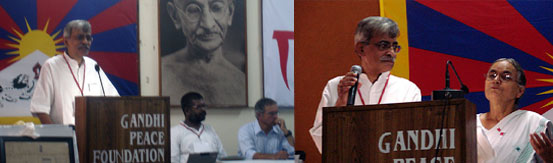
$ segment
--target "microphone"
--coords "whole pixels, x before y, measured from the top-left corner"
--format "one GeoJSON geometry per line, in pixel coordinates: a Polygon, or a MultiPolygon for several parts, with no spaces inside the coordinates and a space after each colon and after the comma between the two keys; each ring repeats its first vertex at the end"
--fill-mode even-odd
{"type": "MultiPolygon", "coordinates": [[[[349,90],[348,95],[347,106],[351,106],[354,105],[355,101],[355,96],[357,91],[358,81],[356,81],[356,82],[349,90]]],[[[361,66],[357,65],[353,65],[351,68],[351,72],[355,73],[357,74],[356,79],[359,79],[360,73],[361,75],[362,70],[361,66]]]]}
{"type": "Polygon", "coordinates": [[[468,94],[469,93],[469,89],[466,85],[465,86],[462,82],[457,72],[454,67],[452,62],[449,59],[446,64],[449,64],[453,70],[453,71],[455,74],[461,86],[461,90],[462,90],[464,94],[468,94]]]}
{"type": "Polygon", "coordinates": [[[449,59],[446,63],[445,76],[445,89],[450,88],[450,77],[449,70],[449,66],[448,66],[450,62],[450,61],[449,59]]]}
{"type": "Polygon", "coordinates": [[[95,66],[95,70],[97,71],[98,75],[98,76],[100,80],[101,85],[103,94],[105,97],[105,93],[104,89],[103,84],[100,73],[100,67],[97,63],[95,66]]]}
{"type": "Polygon", "coordinates": [[[434,90],[432,93],[432,100],[448,99],[459,98],[464,98],[464,94],[468,94],[469,92],[469,88],[465,85],[462,82],[451,61],[449,59],[446,63],[445,80],[445,88],[441,90],[434,90]],[[449,67],[450,65],[457,78],[460,84],[461,90],[453,89],[450,88],[450,82],[449,67]]]}

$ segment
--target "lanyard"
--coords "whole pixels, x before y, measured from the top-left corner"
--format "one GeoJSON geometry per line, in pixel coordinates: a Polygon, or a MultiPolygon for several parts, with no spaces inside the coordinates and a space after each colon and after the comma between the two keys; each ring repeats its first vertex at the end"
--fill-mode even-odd
{"type": "MultiPolygon", "coordinates": [[[[67,60],[65,57],[65,55],[63,55],[63,57],[71,73],[76,84],[77,85],[80,92],[83,97],[84,95],[83,91],[85,84],[84,86],[85,81],[86,71],[86,65],[84,61],[84,57],[83,60],[83,67],[84,71],[83,73],[82,88],[79,84],[72,70],[72,69],[67,60]]],[[[77,70],[78,72],[78,69],[77,70]]]]}
{"type": "Polygon", "coordinates": [[[180,123],[180,124],[185,127],[185,128],[189,130],[196,135],[197,135],[197,136],[200,140],[200,137],[203,132],[205,128],[204,126],[203,128],[203,124],[199,127],[201,128],[199,133],[198,133],[193,129],[189,127],[183,122],[180,123]]]}
{"type": "MultiPolygon", "coordinates": [[[[380,104],[383,96],[385,92],[390,76],[390,73],[387,78],[382,92],[381,93],[379,100],[377,104],[380,104]]],[[[358,90],[358,93],[360,96],[361,101],[363,105],[366,105],[361,92],[360,89],[356,89],[358,90]]]]}

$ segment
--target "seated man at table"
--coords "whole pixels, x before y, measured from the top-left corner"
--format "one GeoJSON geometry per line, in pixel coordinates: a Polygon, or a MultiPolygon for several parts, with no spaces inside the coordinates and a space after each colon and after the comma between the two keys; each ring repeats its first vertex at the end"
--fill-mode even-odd
{"type": "Polygon", "coordinates": [[[190,153],[207,153],[218,152],[218,158],[226,156],[222,143],[214,129],[209,125],[202,123],[205,119],[206,113],[205,109],[206,105],[202,96],[199,93],[191,92],[184,95],[181,99],[181,106],[185,116],[185,120],[178,125],[171,127],[171,162],[187,162],[190,153]]]}
{"type": "Polygon", "coordinates": [[[283,119],[278,118],[278,107],[276,101],[268,98],[263,98],[256,103],[255,108],[255,115],[257,120],[246,124],[239,129],[238,136],[239,147],[238,152],[239,155],[248,159],[288,159],[289,157],[294,155],[294,139],[291,132],[286,127],[283,119]]]}

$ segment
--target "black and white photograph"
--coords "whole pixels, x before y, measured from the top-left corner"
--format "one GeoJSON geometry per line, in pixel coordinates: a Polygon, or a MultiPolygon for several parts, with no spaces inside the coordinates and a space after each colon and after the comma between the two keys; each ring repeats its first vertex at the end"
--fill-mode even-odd
{"type": "Polygon", "coordinates": [[[180,97],[187,92],[197,92],[206,96],[205,101],[213,106],[224,107],[247,106],[246,39],[246,27],[245,4],[243,0],[161,0],[159,5],[160,25],[161,83],[161,96],[169,96],[171,105],[176,106],[180,105],[180,97]]]}

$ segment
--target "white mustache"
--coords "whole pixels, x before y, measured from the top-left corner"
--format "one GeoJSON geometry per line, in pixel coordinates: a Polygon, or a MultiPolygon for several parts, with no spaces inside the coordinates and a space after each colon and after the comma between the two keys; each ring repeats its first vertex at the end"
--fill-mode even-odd
{"type": "Polygon", "coordinates": [[[384,56],[380,58],[380,61],[388,61],[395,62],[395,58],[390,56],[384,56]]]}
{"type": "Polygon", "coordinates": [[[197,34],[197,37],[207,37],[213,35],[223,36],[221,34],[221,32],[207,31],[209,32],[202,32],[197,34]]]}
{"type": "Polygon", "coordinates": [[[84,48],[88,50],[89,48],[90,50],[90,46],[86,45],[81,45],[77,48],[81,49],[84,48]]]}

